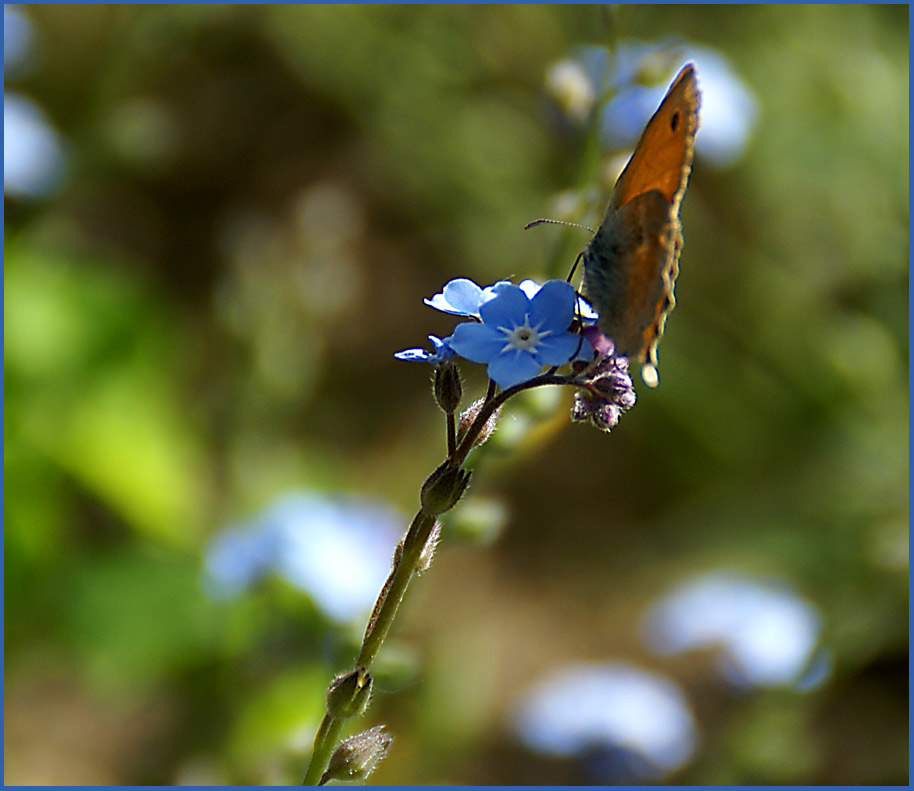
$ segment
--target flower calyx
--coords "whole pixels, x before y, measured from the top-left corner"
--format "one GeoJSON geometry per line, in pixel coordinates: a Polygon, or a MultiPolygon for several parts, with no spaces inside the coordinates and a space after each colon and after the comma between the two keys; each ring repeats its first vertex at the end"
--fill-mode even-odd
{"type": "Polygon", "coordinates": [[[366,710],[369,703],[372,685],[372,679],[366,668],[361,666],[349,672],[339,675],[330,684],[327,694],[327,712],[336,719],[346,719],[361,715],[366,710]]]}
{"type": "Polygon", "coordinates": [[[332,755],[327,769],[322,776],[319,784],[324,785],[330,780],[348,782],[365,780],[376,767],[378,763],[386,754],[393,739],[385,730],[383,725],[378,725],[352,736],[341,742],[332,755]]]}
{"type": "Polygon", "coordinates": [[[462,398],[463,390],[462,380],[458,367],[452,360],[448,361],[438,365],[435,370],[434,381],[434,393],[436,401],[446,414],[451,415],[456,411],[462,398]]]}
{"type": "Polygon", "coordinates": [[[448,460],[443,463],[430,475],[423,485],[420,494],[420,499],[423,511],[430,516],[436,517],[454,507],[467,489],[471,475],[470,471],[461,468],[448,460]]]}

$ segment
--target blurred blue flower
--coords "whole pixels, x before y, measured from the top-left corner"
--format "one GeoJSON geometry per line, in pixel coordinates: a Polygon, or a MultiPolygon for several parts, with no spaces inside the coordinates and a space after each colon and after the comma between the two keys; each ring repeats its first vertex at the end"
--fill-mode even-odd
{"type": "MultiPolygon", "coordinates": [[[[17,198],[39,198],[51,194],[61,182],[65,166],[64,148],[59,135],[52,127],[46,115],[34,101],[23,95],[6,90],[4,94],[4,193],[17,198]]],[[[14,5],[6,4],[3,9],[4,63],[4,80],[24,76],[35,63],[35,38],[32,25],[27,15],[14,5]]]]}
{"type": "Polygon", "coordinates": [[[22,198],[44,197],[54,191],[62,179],[64,167],[64,151],[59,136],[51,127],[45,115],[35,103],[21,95],[6,92],[4,99],[4,189],[6,194],[22,198]]]}
{"type": "Polygon", "coordinates": [[[734,573],[717,572],[696,577],[676,586],[651,607],[644,619],[643,626],[646,642],[659,654],[671,654],[698,648],[720,648],[720,670],[729,682],[741,687],[791,685],[807,688],[813,678],[806,672],[811,669],[816,682],[823,680],[828,670],[821,662],[810,667],[820,632],[820,620],[815,608],[783,584],[757,581],[734,573]]]}
{"type": "Polygon", "coordinates": [[[34,59],[32,55],[34,51],[34,35],[32,26],[29,19],[19,8],[11,4],[5,4],[3,8],[3,50],[4,78],[21,76],[27,71],[34,59]]]}
{"type": "Polygon", "coordinates": [[[229,528],[214,536],[205,551],[204,589],[216,599],[232,598],[239,595],[270,574],[277,574],[308,595],[329,618],[339,622],[347,622],[367,615],[389,572],[392,554],[405,524],[403,515],[378,502],[351,496],[334,496],[306,493],[289,495],[278,501],[264,513],[242,526],[229,528]]]}
{"type": "Polygon", "coordinates": [[[450,338],[441,339],[434,335],[429,335],[428,337],[433,347],[434,352],[430,352],[420,347],[412,348],[400,351],[394,354],[395,358],[407,361],[418,361],[427,362],[436,365],[446,362],[452,358],[455,354],[454,350],[450,348],[449,344],[450,338]]]}
{"type": "Polygon", "coordinates": [[[673,681],[623,663],[574,663],[559,669],[530,688],[515,705],[510,715],[510,727],[522,743],[532,750],[551,756],[577,756],[591,759],[602,753],[603,764],[591,764],[599,773],[594,782],[634,782],[657,778],[684,765],[693,755],[697,740],[694,720],[685,697],[673,681]]]}
{"type": "Polygon", "coordinates": [[[552,280],[545,284],[530,298],[521,287],[505,282],[492,286],[495,296],[479,306],[481,322],[466,322],[458,325],[451,336],[450,345],[460,356],[477,363],[488,363],[488,376],[504,389],[531,379],[545,366],[562,365],[580,357],[592,356],[592,350],[578,335],[568,331],[573,317],[576,296],[573,287],[564,281],[552,280]]]}
{"type": "Polygon", "coordinates": [[[271,526],[249,526],[225,529],[212,538],[205,552],[205,588],[216,598],[229,598],[238,595],[254,585],[273,571],[283,543],[281,532],[271,526]]]}
{"type": "MultiPolygon", "coordinates": [[[[668,78],[645,86],[642,75],[656,73],[659,64],[674,60],[677,67],[691,60],[696,65],[701,95],[700,125],[696,141],[696,152],[715,165],[726,166],[736,161],[742,156],[756,123],[758,112],[757,101],[746,83],[738,77],[726,58],[714,50],[689,44],[663,45],[627,41],[619,44],[612,54],[604,47],[591,46],[578,48],[574,54],[596,87],[597,95],[613,94],[612,98],[600,111],[600,126],[604,144],[614,148],[633,145],[647,120],[656,109],[670,84],[668,78]]],[[[669,77],[675,76],[671,66],[669,77]]]]}

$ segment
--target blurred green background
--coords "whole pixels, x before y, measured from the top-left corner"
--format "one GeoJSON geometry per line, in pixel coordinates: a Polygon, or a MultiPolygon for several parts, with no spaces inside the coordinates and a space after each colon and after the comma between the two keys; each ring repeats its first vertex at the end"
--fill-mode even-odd
{"type": "MultiPolygon", "coordinates": [[[[396,738],[374,779],[378,784],[581,784],[601,779],[576,759],[539,756],[519,743],[509,726],[511,706],[529,685],[565,663],[624,661],[676,681],[692,706],[698,745],[688,761],[653,782],[681,784],[905,784],[908,776],[908,6],[190,6],[22,6],[7,10],[5,36],[18,31],[24,54],[6,66],[6,90],[37,107],[58,141],[36,158],[48,177],[32,188],[5,181],[5,779],[8,784],[298,783],[331,676],[352,661],[365,619],[341,625],[279,577],[225,601],[207,595],[201,561],[210,538],[293,491],[342,492],[378,499],[411,515],[421,481],[443,458],[443,420],[431,400],[426,367],[394,360],[392,352],[450,332],[452,319],[421,305],[450,278],[563,277],[588,235],[554,226],[522,230],[541,215],[598,223],[613,177],[605,163],[624,149],[593,148],[594,135],[565,114],[545,75],[582,44],[616,50],[630,40],[658,46],[652,79],[661,91],[681,64],[679,45],[719,52],[757,107],[743,152],[725,166],[702,154],[701,141],[682,211],[685,239],[675,308],[660,350],[661,387],[650,392],[636,380],[640,402],[610,435],[567,423],[568,392],[516,405],[480,457],[470,496],[446,524],[436,562],[416,583],[378,668],[378,689],[364,726],[384,722],[396,738]],[[661,656],[644,645],[641,620],[672,584],[718,570],[784,583],[819,614],[816,654],[827,670],[816,684],[732,687],[716,671],[714,648],[661,656]]],[[[470,390],[483,383],[466,365],[470,390]]]]}

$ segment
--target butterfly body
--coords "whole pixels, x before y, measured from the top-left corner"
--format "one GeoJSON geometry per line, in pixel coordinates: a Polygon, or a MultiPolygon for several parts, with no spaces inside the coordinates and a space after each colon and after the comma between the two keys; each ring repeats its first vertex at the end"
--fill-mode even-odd
{"type": "Polygon", "coordinates": [[[603,221],[583,253],[584,292],[600,315],[598,325],[603,334],[613,339],[617,352],[642,363],[642,377],[649,386],[657,385],[657,349],[667,317],[675,305],[674,290],[682,241],[679,209],[691,168],[694,140],[698,124],[698,95],[694,68],[690,63],[679,74],[656,112],[648,122],[628,163],[616,183],[603,221]]]}

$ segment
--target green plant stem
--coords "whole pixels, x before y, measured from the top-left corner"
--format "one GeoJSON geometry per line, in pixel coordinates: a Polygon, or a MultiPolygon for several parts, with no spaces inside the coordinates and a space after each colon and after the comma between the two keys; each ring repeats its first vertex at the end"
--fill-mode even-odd
{"type": "Polygon", "coordinates": [[[454,413],[449,413],[446,417],[447,447],[448,457],[452,455],[456,447],[456,419],[454,413]]]}
{"type": "Polygon", "coordinates": [[[302,784],[308,786],[317,786],[325,772],[341,734],[345,723],[344,719],[334,718],[326,713],[316,733],[311,760],[302,784]]]}
{"type": "MultiPolygon", "coordinates": [[[[392,570],[380,593],[369,621],[355,667],[369,669],[381,648],[400,608],[410,582],[420,565],[423,552],[435,527],[436,517],[419,509],[395,555],[392,570]]],[[[447,461],[457,467],[462,465],[487,420],[508,398],[525,389],[546,384],[570,384],[569,377],[546,374],[510,388],[495,395],[495,385],[491,383],[481,410],[459,444],[454,447],[449,439],[449,452],[447,461]]],[[[346,722],[346,718],[336,718],[326,713],[316,733],[312,755],[302,785],[318,785],[328,765],[346,722]]]]}
{"type": "Polygon", "coordinates": [[[427,543],[435,524],[436,518],[420,510],[415,516],[402,545],[402,552],[386,583],[370,620],[356,664],[366,668],[373,662],[396,616],[408,585],[420,563],[420,557],[427,543]]]}
{"type": "MultiPolygon", "coordinates": [[[[420,509],[413,520],[403,542],[393,569],[380,594],[369,622],[356,665],[368,669],[377,655],[393,623],[406,592],[408,585],[420,563],[420,558],[437,520],[420,509]]],[[[326,713],[316,733],[311,760],[302,785],[317,785],[326,769],[347,720],[332,717],[326,713]]]]}

